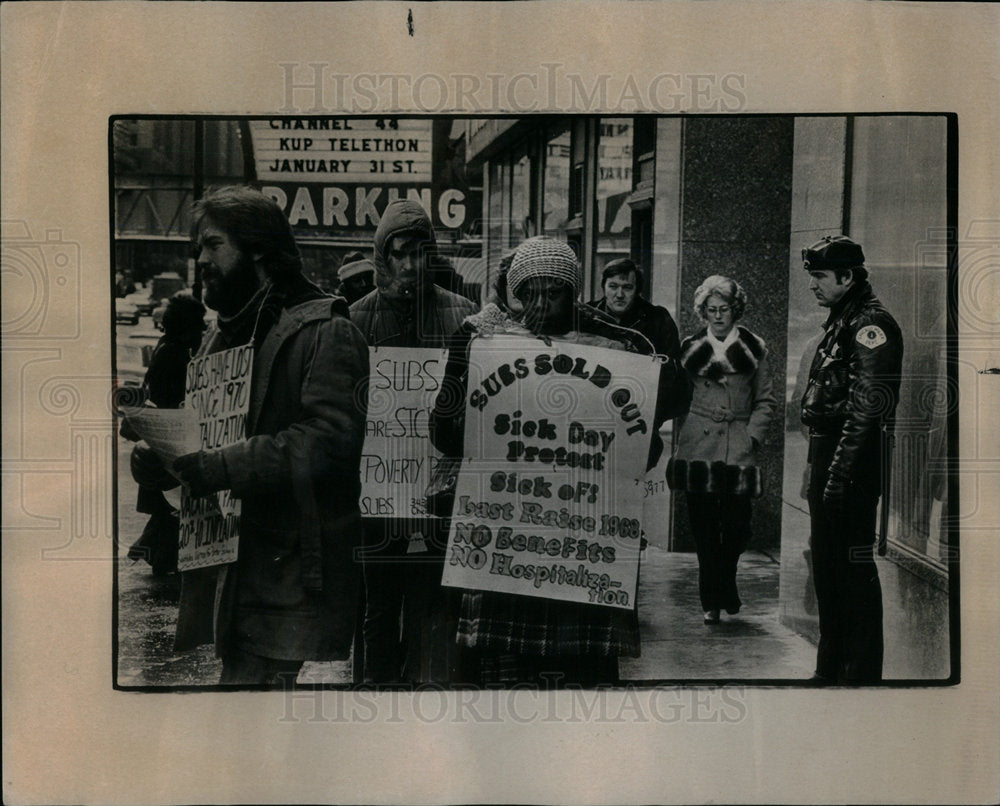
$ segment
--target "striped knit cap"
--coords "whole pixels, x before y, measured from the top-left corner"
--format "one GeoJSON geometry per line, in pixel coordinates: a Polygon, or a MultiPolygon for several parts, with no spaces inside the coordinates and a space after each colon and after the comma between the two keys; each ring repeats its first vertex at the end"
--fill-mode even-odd
{"type": "Polygon", "coordinates": [[[560,280],[573,287],[574,297],[578,295],[582,281],[580,269],[574,252],[568,244],[547,236],[536,236],[528,239],[518,246],[514,254],[507,277],[508,285],[512,293],[516,296],[520,287],[527,281],[534,278],[552,278],[560,280]]]}

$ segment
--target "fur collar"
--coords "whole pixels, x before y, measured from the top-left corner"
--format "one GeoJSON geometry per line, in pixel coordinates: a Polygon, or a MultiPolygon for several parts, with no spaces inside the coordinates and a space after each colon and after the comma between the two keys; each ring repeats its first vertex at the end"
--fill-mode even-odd
{"type": "Polygon", "coordinates": [[[525,329],[520,327],[507,312],[494,303],[488,303],[478,312],[465,317],[463,323],[471,328],[475,332],[481,335],[491,335],[497,333],[506,333],[520,330],[527,333],[525,329]]]}
{"type": "MultiPolygon", "coordinates": [[[[631,344],[618,337],[619,332],[630,333],[629,329],[607,324],[586,305],[577,305],[577,326],[563,334],[546,337],[539,337],[547,340],[564,341],[623,350],[631,350],[631,344]]],[[[486,336],[504,334],[535,337],[533,333],[495,303],[487,303],[479,312],[466,317],[462,323],[477,335],[486,336]]]]}
{"type": "Polygon", "coordinates": [[[737,326],[738,338],[726,349],[724,359],[717,359],[706,328],[687,338],[681,344],[681,363],[689,374],[703,376],[713,380],[721,380],[725,374],[751,374],[756,371],[760,361],[766,352],[766,345],[763,340],[742,326],[737,326]]]}

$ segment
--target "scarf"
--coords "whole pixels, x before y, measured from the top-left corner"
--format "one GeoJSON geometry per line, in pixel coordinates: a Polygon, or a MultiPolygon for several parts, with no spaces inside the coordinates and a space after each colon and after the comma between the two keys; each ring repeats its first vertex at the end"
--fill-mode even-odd
{"type": "Polygon", "coordinates": [[[217,315],[217,328],[226,348],[248,343],[255,337],[263,319],[265,332],[273,321],[273,312],[281,307],[278,294],[273,293],[273,285],[265,282],[240,310],[229,316],[217,315]]]}

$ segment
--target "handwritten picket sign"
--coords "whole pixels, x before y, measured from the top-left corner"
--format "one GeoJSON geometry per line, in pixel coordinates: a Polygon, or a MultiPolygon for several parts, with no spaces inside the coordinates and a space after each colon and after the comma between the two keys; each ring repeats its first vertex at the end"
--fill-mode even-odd
{"type": "Polygon", "coordinates": [[[443,585],[632,609],[635,605],[643,508],[641,487],[653,428],[659,365],[649,357],[553,338],[551,346],[537,339],[504,335],[472,341],[466,407],[465,454],[458,480],[442,581],[443,585]]]}
{"type": "MultiPolygon", "coordinates": [[[[253,346],[249,344],[193,359],[188,365],[186,374],[185,407],[196,412],[200,449],[215,450],[245,440],[254,354],[253,346]]],[[[227,490],[208,496],[195,498],[183,489],[181,499],[178,569],[182,571],[234,562],[238,556],[240,502],[227,490]]]]}
{"type": "Polygon", "coordinates": [[[429,417],[444,374],[447,357],[447,349],[434,348],[373,347],[370,351],[369,403],[360,469],[362,488],[360,506],[363,517],[426,517],[424,494],[440,456],[429,441],[429,417]]]}

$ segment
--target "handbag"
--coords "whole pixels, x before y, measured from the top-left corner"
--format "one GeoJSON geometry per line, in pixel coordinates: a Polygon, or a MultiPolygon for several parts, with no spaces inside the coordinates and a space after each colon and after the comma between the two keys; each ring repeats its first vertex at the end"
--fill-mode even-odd
{"type": "Polygon", "coordinates": [[[449,457],[442,457],[438,462],[425,490],[425,506],[428,514],[444,518],[450,517],[454,502],[458,476],[461,465],[461,458],[449,457]]]}

